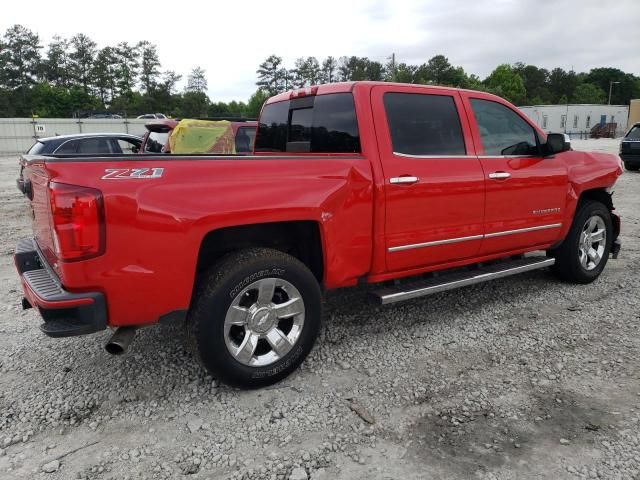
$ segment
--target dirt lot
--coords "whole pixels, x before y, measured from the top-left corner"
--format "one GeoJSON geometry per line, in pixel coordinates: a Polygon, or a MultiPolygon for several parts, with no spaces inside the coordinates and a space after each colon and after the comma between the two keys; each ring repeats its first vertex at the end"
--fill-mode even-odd
{"type": "MultiPolygon", "coordinates": [[[[16,158],[1,158],[0,163],[0,298],[0,478],[95,479],[181,478],[346,479],[464,479],[591,478],[640,479],[640,358],[639,354],[640,294],[640,174],[625,173],[618,182],[614,201],[623,219],[623,249],[619,260],[610,261],[601,278],[589,286],[564,285],[543,271],[382,308],[366,304],[362,290],[330,294],[321,337],[302,369],[282,383],[266,390],[246,392],[220,386],[199,368],[186,350],[181,327],[161,326],[141,331],[126,357],[110,357],[102,348],[109,333],[70,339],[50,339],[40,333],[37,313],[20,309],[20,289],[10,257],[17,239],[30,233],[25,204],[15,187],[16,158]]],[[[574,141],[574,148],[617,151],[617,141],[574,141]]]]}

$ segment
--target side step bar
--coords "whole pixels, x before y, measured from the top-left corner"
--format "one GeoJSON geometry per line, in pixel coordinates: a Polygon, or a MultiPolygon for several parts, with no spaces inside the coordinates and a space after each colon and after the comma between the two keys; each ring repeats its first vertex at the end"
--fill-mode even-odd
{"type": "Polygon", "coordinates": [[[384,305],[428,295],[501,278],[551,266],[555,263],[555,258],[539,257],[529,257],[492,264],[470,271],[455,271],[448,273],[443,273],[435,277],[420,281],[406,284],[383,288],[370,292],[370,298],[375,303],[384,305]]]}

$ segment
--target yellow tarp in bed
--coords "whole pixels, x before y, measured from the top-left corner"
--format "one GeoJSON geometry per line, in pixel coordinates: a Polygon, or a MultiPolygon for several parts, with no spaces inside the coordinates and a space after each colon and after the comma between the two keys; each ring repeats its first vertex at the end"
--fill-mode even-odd
{"type": "Polygon", "coordinates": [[[235,142],[232,127],[230,121],[212,121],[189,119],[184,119],[179,122],[177,126],[173,129],[169,138],[170,152],[176,154],[207,153],[235,154],[235,142]]]}

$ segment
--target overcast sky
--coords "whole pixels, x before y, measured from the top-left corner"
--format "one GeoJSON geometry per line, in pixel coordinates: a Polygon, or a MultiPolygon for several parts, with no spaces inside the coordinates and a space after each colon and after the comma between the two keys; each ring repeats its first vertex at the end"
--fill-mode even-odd
{"type": "Polygon", "coordinates": [[[210,96],[213,101],[246,100],[255,89],[256,68],[272,52],[283,57],[287,67],[292,67],[295,59],[301,56],[316,56],[320,61],[327,56],[365,56],[383,63],[394,51],[398,62],[420,64],[437,54],[445,54],[451,63],[483,78],[498,64],[520,61],[548,68],[557,67],[586,71],[594,67],[613,66],[640,76],[640,0],[454,0],[286,1],[157,1],[33,0],[25,1],[10,0],[3,2],[0,29],[19,23],[38,33],[45,45],[55,33],[67,38],[79,32],[87,34],[102,47],[124,41],[132,43],[145,39],[157,45],[163,69],[173,69],[184,76],[197,64],[206,69],[210,96]]]}

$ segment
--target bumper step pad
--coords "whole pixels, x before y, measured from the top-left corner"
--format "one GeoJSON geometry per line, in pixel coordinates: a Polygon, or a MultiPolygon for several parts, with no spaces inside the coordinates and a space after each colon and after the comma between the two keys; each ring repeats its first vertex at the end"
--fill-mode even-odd
{"type": "Polygon", "coordinates": [[[64,289],[57,276],[47,264],[33,239],[23,239],[17,245],[14,257],[15,263],[22,280],[26,297],[23,301],[23,308],[36,307],[45,321],[40,327],[45,334],[52,337],[61,337],[81,335],[92,333],[105,329],[107,324],[106,306],[103,294],[98,292],[73,293],[64,289]]]}

